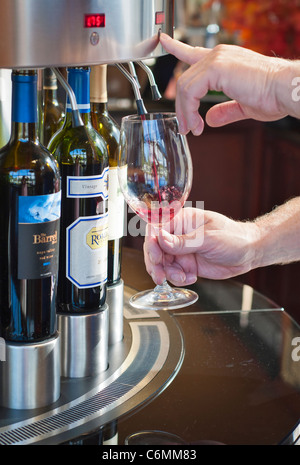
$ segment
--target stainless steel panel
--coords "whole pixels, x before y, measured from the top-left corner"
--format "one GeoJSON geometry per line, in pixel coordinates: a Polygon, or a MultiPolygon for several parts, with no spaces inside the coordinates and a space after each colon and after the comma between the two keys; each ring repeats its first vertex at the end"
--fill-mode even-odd
{"type": "Polygon", "coordinates": [[[57,317],[58,325],[58,329],[61,339],[61,376],[71,378],[82,378],[88,376],[95,376],[107,369],[108,361],[108,306],[106,303],[99,312],[84,314],[62,314],[58,313],[57,317]]]}
{"type": "Polygon", "coordinates": [[[25,0],[1,0],[0,11],[0,68],[35,68],[49,66],[61,66],[90,65],[98,63],[110,63],[131,61],[162,55],[163,51],[158,39],[159,29],[172,35],[173,31],[173,18],[174,0],[53,0],[49,1],[25,0]],[[105,14],[105,27],[84,28],[84,19],[86,14],[105,14]],[[154,24],[157,12],[163,12],[165,21],[161,24],[154,24]]]}
{"type": "Polygon", "coordinates": [[[50,405],[58,399],[60,395],[60,341],[57,333],[55,336],[42,342],[23,344],[6,342],[6,360],[0,363],[0,405],[9,409],[24,410],[40,408],[50,405]]]}

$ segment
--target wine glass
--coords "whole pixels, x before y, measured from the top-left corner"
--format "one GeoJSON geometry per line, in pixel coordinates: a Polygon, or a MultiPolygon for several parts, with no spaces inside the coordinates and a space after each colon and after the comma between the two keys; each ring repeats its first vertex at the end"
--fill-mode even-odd
{"type": "Polygon", "coordinates": [[[174,434],[163,431],[155,430],[144,430],[146,431],[141,431],[131,434],[126,437],[124,441],[125,445],[133,446],[142,445],[169,445],[173,446],[178,445],[188,445],[183,439],[178,436],[174,434]]]}
{"type": "MultiPolygon", "coordinates": [[[[141,218],[155,227],[167,229],[174,217],[183,206],[190,192],[192,181],[192,162],[186,138],[178,132],[178,122],[175,113],[148,113],[144,115],[132,115],[122,118],[120,132],[120,139],[118,169],[120,187],[127,203],[141,218]]],[[[183,307],[194,303],[198,298],[198,294],[190,290],[181,288],[172,288],[166,281],[161,285],[157,285],[155,289],[143,291],[131,297],[130,304],[136,308],[152,310],[171,309],[183,307]]]]}

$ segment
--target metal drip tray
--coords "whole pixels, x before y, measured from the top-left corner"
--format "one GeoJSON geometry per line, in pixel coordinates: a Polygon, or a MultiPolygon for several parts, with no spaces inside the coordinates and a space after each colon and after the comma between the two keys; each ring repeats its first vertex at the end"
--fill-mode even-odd
{"type": "Polygon", "coordinates": [[[4,445],[19,444],[57,444],[73,439],[90,431],[98,429],[103,425],[133,410],[157,396],[172,380],[180,368],[183,358],[183,343],[180,331],[174,320],[167,312],[142,314],[132,313],[128,305],[128,299],[135,291],[125,286],[124,293],[124,340],[110,347],[109,356],[109,368],[99,376],[81,379],[62,379],[60,399],[48,408],[31,411],[17,411],[5,409],[0,409],[0,444],[4,445]]]}

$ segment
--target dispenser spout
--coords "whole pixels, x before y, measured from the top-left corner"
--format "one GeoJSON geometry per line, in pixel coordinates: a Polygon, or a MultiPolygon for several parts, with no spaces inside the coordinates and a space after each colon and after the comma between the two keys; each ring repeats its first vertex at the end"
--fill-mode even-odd
{"type": "Polygon", "coordinates": [[[135,97],[137,107],[137,111],[139,115],[143,115],[148,113],[144,105],[144,103],[141,97],[139,86],[138,82],[136,80],[124,66],[125,65],[119,64],[114,65],[120,70],[127,79],[131,82],[133,89],[135,97]]]}
{"type": "Polygon", "coordinates": [[[138,85],[139,89],[141,88],[138,77],[136,73],[135,67],[133,63],[133,62],[129,61],[131,62],[128,62],[129,69],[131,74],[134,78],[136,81],[138,85]]]}
{"type": "Polygon", "coordinates": [[[137,61],[137,62],[142,68],[147,73],[150,85],[152,95],[152,99],[155,101],[160,100],[162,97],[160,93],[153,74],[150,68],[142,61],[137,61]]]}

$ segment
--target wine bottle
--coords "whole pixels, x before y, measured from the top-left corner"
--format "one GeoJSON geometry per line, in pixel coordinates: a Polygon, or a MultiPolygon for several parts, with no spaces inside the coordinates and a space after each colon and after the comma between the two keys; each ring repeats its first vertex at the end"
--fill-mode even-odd
{"type": "Polygon", "coordinates": [[[33,70],[14,70],[12,74],[12,113],[11,134],[8,142],[0,151],[0,192],[2,216],[0,227],[0,300],[1,304],[0,315],[0,336],[9,341],[22,343],[41,341],[54,335],[56,331],[56,310],[55,303],[57,282],[59,230],[61,196],[59,167],[55,159],[45,147],[40,144],[38,137],[37,110],[37,72],[33,70]]]}
{"type": "MultiPolygon", "coordinates": [[[[121,275],[121,261],[122,241],[124,225],[124,198],[119,187],[118,174],[118,148],[120,132],[117,124],[108,112],[107,81],[107,65],[99,65],[91,67],[91,76],[90,80],[91,90],[90,101],[91,99],[91,119],[93,127],[99,132],[104,139],[107,145],[109,161],[109,185],[108,208],[109,212],[108,227],[108,285],[115,284],[120,281],[121,275]]],[[[124,175],[126,180],[126,173],[124,168],[124,175]]]]}
{"type": "Polygon", "coordinates": [[[65,115],[64,110],[64,106],[58,102],[57,98],[57,94],[58,86],[57,79],[54,73],[51,68],[46,68],[43,72],[43,128],[41,136],[41,142],[46,146],[47,146],[51,138],[62,126],[64,122],[65,115]]]}
{"type": "Polygon", "coordinates": [[[107,225],[108,219],[107,204],[108,190],[107,186],[108,168],[108,156],[106,146],[103,139],[92,126],[90,115],[90,87],[89,83],[90,71],[89,67],[68,68],[68,83],[74,92],[84,126],[74,126],[72,122],[72,109],[67,96],[66,115],[63,127],[53,136],[49,143],[49,148],[59,163],[61,173],[62,191],[62,207],[58,294],[58,308],[59,312],[76,313],[89,312],[101,308],[105,302],[106,296],[107,268],[107,225]]]}

